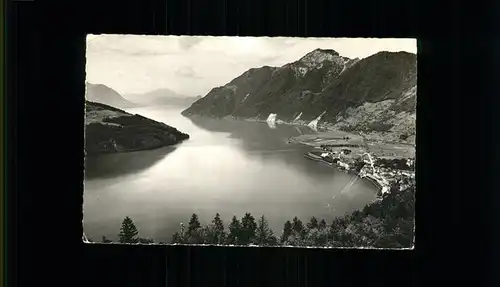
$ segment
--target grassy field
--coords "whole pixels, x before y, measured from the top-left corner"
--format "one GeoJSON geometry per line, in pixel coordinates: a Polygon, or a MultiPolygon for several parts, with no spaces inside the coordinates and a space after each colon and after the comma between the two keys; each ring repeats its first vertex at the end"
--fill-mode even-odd
{"type": "Polygon", "coordinates": [[[335,145],[346,144],[363,145],[364,143],[363,138],[360,136],[355,134],[339,131],[329,131],[325,132],[320,132],[316,134],[310,134],[302,135],[292,138],[293,141],[302,143],[307,145],[314,146],[318,147],[322,145],[335,145]],[[345,136],[349,137],[349,140],[344,140],[343,137],[347,137],[345,136]]]}
{"type": "Polygon", "coordinates": [[[379,157],[392,158],[401,158],[399,157],[411,158],[415,157],[415,146],[410,145],[398,144],[388,143],[384,143],[368,142],[368,151],[372,154],[379,157]]]}
{"type": "MultiPolygon", "coordinates": [[[[373,140],[365,141],[363,137],[359,135],[341,131],[329,131],[327,132],[322,132],[315,134],[302,135],[289,139],[293,142],[296,142],[313,147],[319,147],[322,145],[359,145],[359,148],[354,147],[349,147],[353,154],[361,154],[367,151],[372,154],[378,157],[394,158],[398,158],[402,157],[407,158],[411,158],[415,157],[415,146],[411,144],[395,143],[384,142],[381,140],[373,140]],[[349,137],[349,140],[343,140],[345,136],[349,137]]],[[[344,147],[333,148],[334,151],[339,151],[344,147]]]]}

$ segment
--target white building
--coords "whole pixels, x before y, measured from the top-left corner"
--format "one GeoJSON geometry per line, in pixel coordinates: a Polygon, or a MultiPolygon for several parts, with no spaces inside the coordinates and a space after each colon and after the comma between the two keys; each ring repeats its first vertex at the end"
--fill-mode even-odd
{"type": "Polygon", "coordinates": [[[339,160],[338,165],[348,170],[350,169],[350,168],[349,164],[342,162],[341,163],[339,160]]]}
{"type": "Polygon", "coordinates": [[[408,167],[410,167],[414,164],[414,160],[410,159],[408,159],[406,164],[407,164],[408,167]]]}

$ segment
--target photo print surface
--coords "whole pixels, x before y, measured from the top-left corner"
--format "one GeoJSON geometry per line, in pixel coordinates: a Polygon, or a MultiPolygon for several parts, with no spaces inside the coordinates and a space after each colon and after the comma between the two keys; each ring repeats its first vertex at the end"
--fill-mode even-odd
{"type": "Polygon", "coordinates": [[[83,216],[84,241],[88,243],[143,244],[191,244],[200,245],[412,249],[414,241],[416,103],[417,81],[417,43],[415,39],[156,36],[139,35],[88,35],[86,52],[85,169],[83,216]]]}

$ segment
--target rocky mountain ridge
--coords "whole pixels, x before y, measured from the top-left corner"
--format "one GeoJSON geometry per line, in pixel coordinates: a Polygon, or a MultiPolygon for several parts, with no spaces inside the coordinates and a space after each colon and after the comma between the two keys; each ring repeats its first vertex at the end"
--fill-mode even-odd
{"type": "Polygon", "coordinates": [[[219,118],[228,117],[239,119],[266,120],[272,115],[275,120],[287,123],[304,124],[325,128],[368,133],[381,133],[394,140],[402,137],[410,138],[415,136],[416,107],[417,59],[415,54],[404,52],[380,52],[363,59],[351,59],[341,56],[334,50],[316,49],[295,62],[279,67],[265,67],[250,69],[224,86],[212,89],[206,96],[192,104],[189,108],[181,113],[186,116],[207,116],[219,118]]]}

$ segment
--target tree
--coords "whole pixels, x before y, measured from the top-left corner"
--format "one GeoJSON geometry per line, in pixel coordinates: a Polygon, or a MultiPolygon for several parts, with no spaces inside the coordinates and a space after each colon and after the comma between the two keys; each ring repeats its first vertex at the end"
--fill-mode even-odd
{"type": "Polygon", "coordinates": [[[323,219],[319,222],[318,227],[319,228],[317,229],[322,230],[326,229],[327,225],[326,221],[323,219]]]}
{"type": "Polygon", "coordinates": [[[226,234],[224,230],[224,225],[219,213],[218,212],[212,221],[212,224],[211,224],[205,228],[205,233],[204,231],[205,238],[207,243],[216,244],[224,244],[224,243],[226,239],[226,234]]]}
{"type": "Polygon", "coordinates": [[[277,240],[275,236],[273,231],[269,228],[268,223],[263,214],[259,219],[258,223],[255,236],[253,242],[254,243],[258,245],[269,246],[275,245],[277,244],[277,240]]]}
{"type": "Polygon", "coordinates": [[[326,246],[328,242],[328,230],[324,229],[313,228],[308,230],[305,240],[302,241],[302,244],[306,246],[326,246]]]}
{"type": "Polygon", "coordinates": [[[361,158],[363,157],[359,157],[354,160],[353,168],[356,172],[360,172],[363,167],[364,167],[365,163],[363,159],[361,158]]]}
{"type": "Polygon", "coordinates": [[[239,220],[234,215],[228,227],[229,231],[229,233],[227,237],[227,243],[233,245],[239,245],[240,243],[241,228],[241,224],[239,220]]]}
{"type": "Polygon", "coordinates": [[[334,218],[331,225],[330,224],[329,235],[329,240],[334,241],[340,241],[343,235],[348,223],[348,216],[344,217],[342,217],[334,218]]]}
{"type": "Polygon", "coordinates": [[[306,229],[303,224],[301,220],[296,217],[294,217],[291,224],[291,228],[292,232],[284,243],[285,245],[298,246],[305,246],[307,245],[306,240],[308,231],[306,229]]]}
{"type": "Polygon", "coordinates": [[[181,221],[180,226],[180,231],[173,234],[172,239],[172,243],[177,244],[182,244],[186,243],[187,239],[187,235],[184,224],[181,221]]]}
{"type": "Polygon", "coordinates": [[[308,222],[307,224],[307,228],[310,229],[317,229],[319,226],[317,219],[313,216],[310,220],[309,224],[308,222]]]}
{"type": "Polygon", "coordinates": [[[138,236],[138,231],[132,219],[127,216],[123,220],[119,235],[119,242],[122,243],[137,243],[138,241],[137,234],[138,236]]]}
{"type": "Polygon", "coordinates": [[[306,238],[306,236],[300,236],[302,235],[295,233],[297,232],[292,232],[292,233],[283,244],[289,246],[308,246],[306,238]]]}
{"type": "Polygon", "coordinates": [[[280,242],[283,243],[287,242],[288,239],[293,232],[292,227],[292,223],[288,220],[287,220],[284,225],[283,231],[280,240],[280,242]]]}
{"type": "Polygon", "coordinates": [[[198,244],[203,243],[202,232],[201,225],[199,221],[198,216],[197,214],[193,213],[190,220],[188,224],[187,237],[188,235],[188,243],[193,244],[198,244]]]}
{"type": "Polygon", "coordinates": [[[247,213],[242,217],[241,222],[241,230],[240,243],[244,245],[250,244],[252,240],[255,236],[256,228],[257,230],[257,225],[255,221],[255,218],[249,213],[247,213]]]}
{"type": "Polygon", "coordinates": [[[190,220],[188,224],[188,232],[194,231],[199,229],[200,227],[201,229],[201,225],[199,221],[198,216],[196,213],[193,213],[190,220]]]}
{"type": "Polygon", "coordinates": [[[221,220],[220,215],[221,214],[217,213],[212,222],[214,228],[217,241],[217,244],[221,244],[225,241],[226,233],[225,233],[223,221],[221,220]]]}
{"type": "Polygon", "coordinates": [[[302,238],[305,236],[306,231],[303,224],[301,220],[296,217],[294,217],[292,221],[292,229],[294,233],[297,237],[302,238]]]}

